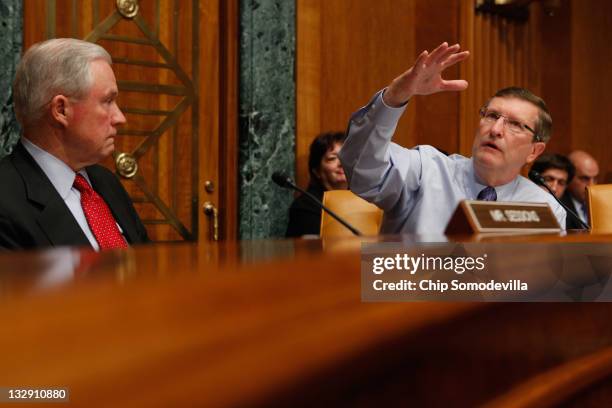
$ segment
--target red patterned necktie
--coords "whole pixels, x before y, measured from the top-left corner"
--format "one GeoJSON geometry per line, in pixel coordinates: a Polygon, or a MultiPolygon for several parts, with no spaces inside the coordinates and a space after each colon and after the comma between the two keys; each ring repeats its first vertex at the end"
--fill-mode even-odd
{"type": "Polygon", "coordinates": [[[81,204],[89,226],[101,249],[127,248],[127,244],[119,230],[112,214],[108,206],[100,195],[96,193],[87,181],[82,175],[77,174],[74,183],[74,187],[81,193],[81,204]]]}

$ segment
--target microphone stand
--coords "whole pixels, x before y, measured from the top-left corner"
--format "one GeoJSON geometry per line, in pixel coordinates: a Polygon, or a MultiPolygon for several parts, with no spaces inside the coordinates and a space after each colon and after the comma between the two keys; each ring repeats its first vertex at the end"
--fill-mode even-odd
{"type": "Polygon", "coordinates": [[[544,187],[554,198],[567,212],[567,213],[572,215],[583,227],[585,229],[590,230],[590,226],[584,222],[581,218],[566,205],[559,199],[545,182],[542,176],[538,172],[534,171],[530,171],[531,179],[540,185],[544,187]]]}
{"type": "Polygon", "coordinates": [[[272,178],[275,183],[282,187],[288,187],[298,191],[303,194],[316,204],[355,235],[358,236],[364,235],[358,230],[349,224],[327,207],[319,200],[315,196],[299,187],[295,184],[289,178],[285,176],[277,175],[281,177],[274,177],[278,174],[274,174],[272,178]]]}

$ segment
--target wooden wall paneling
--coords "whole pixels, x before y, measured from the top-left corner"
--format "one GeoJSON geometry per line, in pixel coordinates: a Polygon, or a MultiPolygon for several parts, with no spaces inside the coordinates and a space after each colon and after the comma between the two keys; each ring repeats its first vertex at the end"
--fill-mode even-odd
{"type": "Polygon", "coordinates": [[[571,125],[571,149],[583,149],[589,152],[598,160],[600,167],[600,176],[602,181],[612,182],[612,148],[609,140],[612,133],[612,106],[609,102],[612,94],[612,51],[610,45],[612,41],[612,3],[605,1],[593,1],[590,6],[581,2],[572,2],[571,19],[572,34],[571,81],[571,108],[572,114],[571,125]]]}
{"type": "Polygon", "coordinates": [[[220,130],[219,135],[220,151],[219,155],[221,172],[218,178],[222,194],[219,198],[221,223],[221,239],[235,241],[238,237],[239,222],[238,205],[238,148],[239,144],[238,131],[239,93],[238,89],[239,67],[238,59],[239,51],[239,0],[226,0],[220,2],[220,22],[219,26],[220,34],[220,86],[222,90],[220,106],[220,130]]]}
{"type": "Polygon", "coordinates": [[[541,61],[540,70],[543,80],[541,86],[541,96],[546,102],[553,120],[553,131],[552,138],[547,147],[547,151],[567,154],[571,150],[572,102],[571,94],[572,90],[572,51],[571,44],[572,30],[571,11],[572,3],[568,0],[562,0],[560,7],[556,8],[553,16],[543,12],[539,14],[541,30],[541,61]]]}
{"type": "MultiPolygon", "coordinates": [[[[416,124],[415,135],[415,144],[428,144],[451,153],[457,153],[459,149],[459,117],[460,93],[454,92],[447,92],[438,94],[415,98],[416,115],[414,120],[416,124]]],[[[413,60],[424,49],[431,50],[441,43],[445,41],[450,45],[460,42],[459,23],[460,14],[459,1],[437,0],[433,1],[417,1],[415,9],[415,21],[423,23],[415,25],[415,34],[416,50],[413,60]]],[[[446,70],[443,76],[447,79],[454,79],[459,78],[461,68],[457,65],[446,70]]],[[[407,148],[413,145],[406,145],[407,148]]]]}
{"type": "Polygon", "coordinates": [[[460,41],[466,49],[470,50],[471,58],[460,66],[460,76],[470,83],[469,89],[460,96],[460,131],[459,140],[460,152],[465,155],[470,155],[473,136],[478,124],[478,109],[499,89],[513,85],[527,87],[539,95],[542,73],[540,51],[540,6],[534,3],[530,6],[531,18],[526,22],[511,21],[496,15],[476,13],[472,2],[460,2],[460,41]]]}
{"type": "Polygon", "coordinates": [[[514,33],[517,27],[517,24],[511,24],[505,21],[505,41],[507,42],[507,46],[505,50],[503,63],[502,68],[501,76],[507,79],[508,84],[516,84],[515,77],[516,57],[515,52],[516,46],[514,42],[514,33]]]}
{"type": "Polygon", "coordinates": [[[541,68],[543,61],[542,59],[541,20],[538,16],[542,11],[541,2],[532,2],[529,7],[530,16],[527,22],[522,24],[523,29],[527,30],[527,34],[526,43],[520,45],[529,50],[529,57],[520,68],[527,71],[527,82],[519,85],[527,88],[537,95],[541,95],[542,73],[541,68]]]}
{"type": "Polygon", "coordinates": [[[24,22],[23,27],[23,49],[25,50],[35,43],[45,40],[45,31],[48,2],[38,3],[31,1],[23,1],[23,18],[24,22]]]}
{"type": "MultiPolygon", "coordinates": [[[[220,85],[220,54],[219,33],[215,27],[219,27],[219,0],[200,2],[199,16],[200,22],[199,26],[200,34],[200,55],[203,62],[200,67],[199,76],[200,99],[199,103],[200,135],[219,135],[220,125],[219,115],[221,107],[222,93],[220,85]]],[[[218,155],[213,152],[219,152],[219,145],[216,137],[203,137],[199,146],[200,162],[200,182],[198,188],[200,195],[200,201],[197,207],[200,214],[199,221],[200,241],[209,240],[214,231],[214,220],[211,215],[204,214],[203,205],[207,201],[219,208],[219,185],[221,181],[216,170],[218,166],[218,155]],[[205,190],[205,181],[211,181],[214,185],[214,190],[211,194],[205,190]]]]}
{"type": "Polygon", "coordinates": [[[309,146],[312,140],[321,130],[321,111],[323,102],[321,98],[321,34],[321,0],[299,0],[296,5],[296,13],[297,17],[296,26],[296,70],[297,74],[296,83],[296,139],[295,143],[296,159],[296,180],[298,185],[306,186],[309,180],[308,165],[309,146]]]}
{"type": "MultiPolygon", "coordinates": [[[[373,6],[370,0],[355,0],[350,3],[329,1],[301,0],[297,2],[297,132],[296,136],[297,180],[304,187],[308,181],[307,166],[308,147],[314,136],[322,131],[345,130],[351,114],[369,101],[374,93],[388,84],[391,80],[409,67],[416,57],[415,40],[415,1],[380,0],[373,6]]],[[[411,146],[416,143],[414,116],[416,111],[412,103],[398,127],[395,140],[402,145],[411,146]]]]}
{"type": "Polygon", "coordinates": [[[488,47],[481,50],[483,53],[483,59],[489,63],[489,70],[483,71],[483,75],[488,79],[484,90],[483,99],[479,102],[481,103],[492,94],[493,90],[497,88],[498,80],[499,54],[500,41],[499,34],[499,20],[497,16],[483,16],[483,19],[488,23],[489,27],[488,47]]]}
{"type": "MultiPolygon", "coordinates": [[[[322,20],[324,49],[322,50],[323,78],[325,82],[321,88],[325,108],[322,112],[321,125],[323,129],[345,129],[351,113],[366,104],[375,92],[386,86],[390,81],[409,67],[416,57],[417,51],[415,45],[415,1],[403,1],[385,0],[377,2],[374,8],[369,0],[353,1],[348,9],[342,2],[324,2],[322,20]]],[[[402,145],[411,146],[416,143],[414,106],[411,106],[400,122],[394,140],[402,145]]]]}
{"type": "Polygon", "coordinates": [[[458,153],[465,155],[470,155],[474,130],[477,122],[472,111],[473,105],[475,107],[480,83],[475,80],[477,63],[474,59],[478,57],[473,53],[476,46],[476,41],[482,39],[481,29],[481,25],[476,26],[474,8],[471,2],[460,1],[459,22],[459,42],[463,49],[471,51],[470,57],[459,65],[459,77],[468,81],[468,89],[459,95],[459,130],[458,153]]]}
{"type": "MultiPolygon", "coordinates": [[[[108,50],[115,59],[115,68],[121,92],[120,105],[128,114],[128,123],[119,132],[122,136],[117,145],[116,154],[123,151],[132,153],[138,157],[142,172],[133,179],[123,182],[135,199],[136,205],[153,239],[163,241],[178,241],[186,239],[197,239],[197,216],[194,212],[194,199],[197,195],[197,155],[192,154],[198,143],[197,134],[197,116],[192,115],[198,92],[194,80],[194,60],[190,51],[194,46],[191,33],[197,23],[192,13],[193,2],[182,2],[167,0],[157,0],[140,6],[138,15],[132,20],[121,19],[100,37],[88,32],[86,38],[98,42],[108,50]],[[185,89],[185,95],[176,96],[166,92],[136,91],[131,84],[171,86],[185,89]],[[142,106],[171,113],[160,115],[140,114],[133,109],[142,106]],[[163,64],[158,66],[142,65],[136,61],[163,64]],[[131,39],[147,42],[154,38],[153,42],[139,44],[131,39]],[[129,42],[119,38],[130,38],[129,42]]],[[[115,4],[104,1],[94,5],[101,21],[115,12],[115,4]]],[[[109,160],[106,164],[112,168],[114,164],[109,160]]]]}

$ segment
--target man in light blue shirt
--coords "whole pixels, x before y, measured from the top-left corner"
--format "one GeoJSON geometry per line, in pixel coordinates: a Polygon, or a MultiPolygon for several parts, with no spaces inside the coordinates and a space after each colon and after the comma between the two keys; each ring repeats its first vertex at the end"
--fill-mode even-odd
{"type": "Polygon", "coordinates": [[[500,90],[480,109],[481,120],[474,140],[471,159],[458,155],[447,156],[430,146],[418,146],[413,149],[407,149],[391,142],[397,123],[410,99],[416,95],[426,95],[444,91],[462,91],[469,85],[463,80],[445,80],[440,76],[443,70],[469,57],[468,51],[459,52],[459,45],[449,46],[445,42],[431,52],[424,51],[411,68],[392,81],[386,89],[377,93],[367,106],[354,113],[350,120],[347,139],[339,154],[352,191],[386,211],[380,233],[400,233],[441,234],[460,201],[466,199],[483,199],[520,202],[544,202],[550,205],[561,227],[565,226],[566,211],[547,193],[519,173],[525,164],[533,162],[544,150],[551,133],[552,120],[544,101],[525,89],[512,87],[500,90]]]}

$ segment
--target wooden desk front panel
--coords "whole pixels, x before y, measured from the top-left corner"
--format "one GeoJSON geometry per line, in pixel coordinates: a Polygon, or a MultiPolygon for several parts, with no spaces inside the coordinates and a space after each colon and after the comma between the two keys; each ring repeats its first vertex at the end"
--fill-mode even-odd
{"type": "Polygon", "coordinates": [[[535,375],[612,345],[611,308],[608,304],[387,303],[365,304],[360,301],[359,250],[344,240],[332,245],[315,241],[262,241],[207,249],[186,244],[153,246],[100,254],[72,280],[44,290],[33,284],[46,264],[43,253],[1,254],[0,346],[3,351],[0,384],[10,386],[69,386],[72,402],[80,406],[291,405],[331,404],[335,405],[414,404],[468,406],[489,401],[535,375]],[[11,265],[22,265],[18,270],[10,270],[11,265]],[[329,248],[344,248],[330,253],[329,248]]]}

